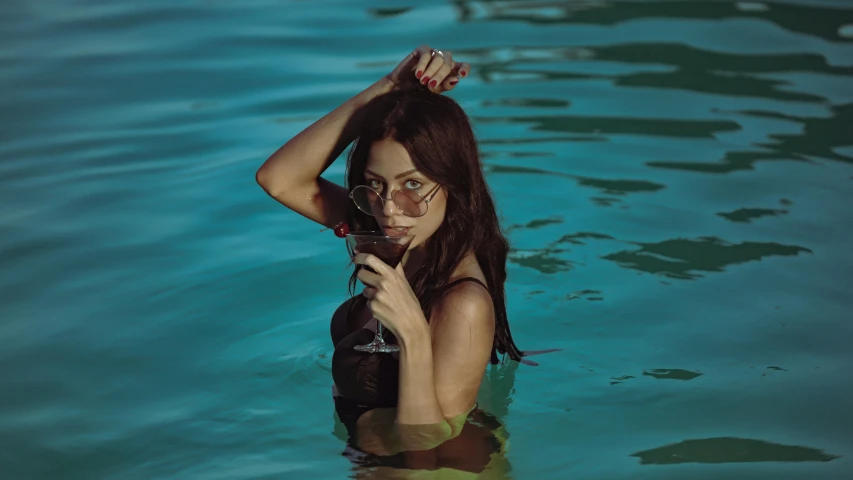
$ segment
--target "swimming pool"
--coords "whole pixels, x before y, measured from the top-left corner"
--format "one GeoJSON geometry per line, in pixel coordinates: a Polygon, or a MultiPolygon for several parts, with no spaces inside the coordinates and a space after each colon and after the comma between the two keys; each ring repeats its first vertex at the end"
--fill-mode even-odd
{"type": "MultiPolygon", "coordinates": [[[[853,341],[849,220],[853,215],[853,9],[849,2],[599,1],[555,2],[282,2],[72,2],[4,3],[0,24],[3,127],[0,132],[0,465],[3,479],[152,479],[345,478],[353,473],[338,436],[331,394],[329,316],[346,296],[347,260],[343,242],[267,198],[254,182],[254,170],[284,141],[392,68],[411,48],[427,42],[473,64],[472,74],[452,94],[474,120],[487,172],[512,244],[507,295],[512,332],[521,349],[563,349],[534,359],[542,366],[505,366],[491,371],[482,405],[505,425],[512,479],[851,478],[853,387],[848,379],[853,341]]],[[[326,176],[342,183],[344,162],[337,161],[326,176]]]]}

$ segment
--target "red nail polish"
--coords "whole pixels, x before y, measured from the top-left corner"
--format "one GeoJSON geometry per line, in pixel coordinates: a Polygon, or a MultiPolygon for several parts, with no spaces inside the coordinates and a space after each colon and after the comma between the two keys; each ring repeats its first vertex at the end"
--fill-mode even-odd
{"type": "Polygon", "coordinates": [[[418,70],[416,74],[416,78],[420,79],[423,74],[423,71],[418,70]]]}
{"type": "Polygon", "coordinates": [[[458,82],[458,80],[454,80],[449,83],[450,86],[456,85],[458,82]]]}
{"type": "Polygon", "coordinates": [[[421,79],[421,83],[425,85],[429,82],[430,78],[431,77],[425,76],[421,79]]]}
{"type": "Polygon", "coordinates": [[[464,77],[467,75],[467,72],[465,71],[461,71],[460,74],[463,78],[464,77]]]}
{"type": "Polygon", "coordinates": [[[430,88],[435,88],[437,84],[437,81],[433,80],[429,83],[430,88]]]}

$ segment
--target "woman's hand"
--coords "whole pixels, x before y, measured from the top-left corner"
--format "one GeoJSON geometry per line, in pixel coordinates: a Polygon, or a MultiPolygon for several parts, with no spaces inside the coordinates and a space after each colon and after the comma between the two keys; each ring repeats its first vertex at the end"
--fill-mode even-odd
{"type": "Polygon", "coordinates": [[[428,326],[419,302],[415,294],[412,290],[402,268],[402,262],[395,270],[375,256],[370,254],[358,254],[353,257],[354,263],[367,266],[373,269],[376,273],[371,272],[364,268],[360,269],[357,278],[366,285],[363,294],[367,299],[367,306],[376,318],[402,342],[414,335],[424,331],[428,326]]]}
{"type": "Polygon", "coordinates": [[[455,62],[450,51],[443,51],[441,55],[432,53],[431,47],[423,45],[405,57],[392,72],[386,77],[393,82],[398,89],[414,86],[419,83],[425,86],[434,93],[442,93],[453,89],[461,78],[466,77],[470,71],[469,63],[455,62]]]}

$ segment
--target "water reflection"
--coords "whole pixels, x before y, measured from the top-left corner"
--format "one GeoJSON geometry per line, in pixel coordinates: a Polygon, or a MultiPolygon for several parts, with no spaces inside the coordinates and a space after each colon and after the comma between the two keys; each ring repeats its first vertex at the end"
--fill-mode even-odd
{"type": "Polygon", "coordinates": [[[820,102],[826,99],[818,94],[786,91],[779,88],[787,85],[784,81],[756,77],[751,74],[779,72],[809,72],[822,74],[853,75],[853,68],[830,66],[823,56],[815,54],[776,54],[770,55],[738,54],[704,50],[688,45],[664,43],[634,43],[621,45],[599,47],[594,49],[596,60],[617,62],[630,64],[669,65],[676,68],[663,72],[640,72],[620,76],[615,79],[617,85],[686,90],[705,93],[808,102],[820,102]]]}
{"type": "Polygon", "coordinates": [[[568,294],[563,298],[563,301],[569,301],[577,299],[584,298],[589,301],[599,301],[603,300],[602,292],[598,290],[589,289],[585,289],[579,291],[568,294]]]}
{"type": "Polygon", "coordinates": [[[754,164],[759,161],[769,161],[790,160],[807,161],[800,156],[793,157],[775,152],[757,151],[731,151],[726,152],[722,160],[718,162],[694,162],[672,161],[655,161],[646,163],[647,166],[654,168],[689,171],[696,172],[722,174],[745,170],[754,170],[754,164]]]}
{"type": "Polygon", "coordinates": [[[559,253],[563,250],[548,249],[528,250],[521,250],[511,249],[508,256],[508,261],[523,267],[531,268],[545,274],[552,274],[573,269],[574,263],[560,258],[553,255],[553,253],[559,253]]]}
{"type": "Polygon", "coordinates": [[[703,1],[691,1],[641,2],[592,0],[568,2],[554,0],[537,2],[533,5],[527,2],[495,0],[464,1],[458,0],[451,2],[457,7],[460,22],[478,20],[526,22],[533,24],[558,24],[562,23],[608,25],[637,20],[666,18],[673,19],[717,20],[739,18],[760,19],[774,24],[788,31],[817,37],[832,41],[851,41],[848,37],[840,35],[853,14],[851,7],[832,7],[813,5],[805,6],[790,4],[774,3],[763,9],[745,8],[733,2],[703,1]]]}
{"type": "Polygon", "coordinates": [[[809,249],[797,246],[780,244],[775,242],[744,242],[733,244],[715,237],[702,237],[695,239],[675,239],[652,243],[637,243],[641,248],[631,251],[620,251],[606,255],[602,258],[616,262],[623,267],[680,279],[693,279],[703,277],[695,271],[712,272],[722,272],[727,266],[758,260],[771,256],[794,256],[804,252],[813,253],[809,249]]]}
{"type": "MultiPolygon", "coordinates": [[[[508,260],[520,266],[534,269],[545,274],[552,274],[573,269],[575,263],[555,256],[566,251],[558,246],[563,242],[575,245],[584,245],[585,239],[612,240],[639,246],[637,250],[622,250],[600,257],[617,263],[622,267],[679,279],[689,280],[703,277],[698,272],[723,272],[727,266],[753,261],[757,261],[770,256],[795,256],[801,253],[813,253],[809,248],[792,245],[785,245],[774,242],[744,242],[733,244],[716,237],[701,237],[694,239],[679,238],[657,242],[626,242],[605,234],[590,232],[579,232],[565,235],[554,241],[547,248],[523,250],[511,250],[508,260]]],[[[520,224],[515,228],[524,228],[520,224]]]]}
{"type": "MultiPolygon", "coordinates": [[[[556,132],[570,134],[618,135],[622,134],[690,138],[715,138],[716,134],[736,131],[742,129],[738,123],[728,120],[703,120],[646,118],[640,117],[632,118],[597,116],[551,115],[553,116],[503,116],[477,117],[476,122],[483,125],[495,123],[509,123],[528,124],[532,131],[556,132]]],[[[565,141],[575,139],[572,137],[557,137],[557,140],[565,141]]]]}
{"type": "Polygon", "coordinates": [[[599,233],[591,232],[579,232],[577,233],[564,235],[554,243],[569,243],[577,245],[583,245],[586,244],[580,240],[583,239],[613,240],[615,240],[615,238],[609,235],[599,233]]]}
{"type": "Polygon", "coordinates": [[[386,18],[395,17],[406,13],[412,10],[415,7],[402,7],[400,8],[382,8],[368,9],[368,13],[372,16],[378,18],[386,18]]]}
{"type": "Polygon", "coordinates": [[[620,384],[625,381],[629,379],[633,379],[637,377],[635,377],[630,375],[624,375],[616,377],[611,377],[610,385],[615,385],[620,384]]]}
{"type": "Polygon", "coordinates": [[[516,98],[518,99],[506,99],[488,100],[484,101],[482,105],[485,107],[501,106],[502,107],[521,107],[544,108],[567,108],[570,106],[570,102],[566,100],[554,99],[516,98]]]}
{"type": "MultiPolygon", "coordinates": [[[[623,203],[621,199],[609,197],[590,197],[590,200],[595,204],[599,206],[608,207],[612,206],[619,203],[623,203]]],[[[627,209],[628,208],[625,204],[621,208],[627,209]]]]}
{"type": "Polygon", "coordinates": [[[808,117],[765,111],[748,110],[741,113],[757,117],[788,120],[802,124],[802,132],[797,134],[773,134],[769,136],[774,140],[769,143],[760,143],[756,145],[786,154],[794,159],[811,156],[848,163],[853,163],[853,157],[838,153],[837,148],[851,145],[851,126],[853,126],[853,103],[830,106],[830,115],[826,117],[808,117]]]}
{"type": "MultiPolygon", "coordinates": [[[[762,74],[791,72],[849,76],[853,74],[853,67],[830,65],[824,56],[811,53],[753,54],[712,51],[689,45],[657,42],[653,43],[633,43],[577,48],[555,47],[520,47],[501,50],[467,49],[464,54],[475,58],[478,68],[475,73],[488,82],[499,79],[508,80],[512,79],[550,81],[607,79],[617,85],[672,90],[681,90],[735,97],[749,97],[802,102],[825,102],[826,98],[815,92],[804,93],[787,90],[788,81],[757,76],[762,74]],[[557,70],[552,67],[572,62],[571,71],[557,70]],[[526,65],[547,63],[551,68],[536,68],[526,65]]],[[[501,106],[551,108],[563,106],[559,100],[512,101],[500,100],[483,103],[488,106],[497,105],[501,106]]]]}
{"type": "Polygon", "coordinates": [[[701,373],[680,369],[651,369],[643,372],[643,376],[650,376],[656,379],[687,380],[691,380],[702,375],[701,373]]]}
{"type": "Polygon", "coordinates": [[[646,163],[648,167],[709,173],[728,173],[741,170],[754,170],[754,164],[759,161],[778,161],[782,160],[807,162],[811,156],[846,163],[853,163],[853,156],[840,153],[840,149],[851,144],[850,133],[853,122],[853,103],[830,106],[830,115],[826,117],[806,117],[767,111],[747,110],[739,113],[755,117],[785,120],[801,124],[802,128],[795,134],[770,134],[771,141],[755,144],[765,149],[761,151],[728,151],[720,162],[655,161],[646,163]]]}
{"type": "Polygon", "coordinates": [[[650,181],[640,180],[615,180],[577,177],[579,186],[586,186],[596,188],[602,191],[602,193],[612,195],[623,195],[627,193],[648,192],[655,192],[664,189],[664,185],[650,181]]]}
{"type": "Polygon", "coordinates": [[[775,216],[787,214],[788,210],[777,209],[755,208],[743,208],[730,212],[721,212],[716,214],[733,222],[748,223],[752,220],[766,216],[775,216]]]}
{"type": "MultiPolygon", "coordinates": [[[[578,186],[595,188],[608,195],[624,195],[630,193],[655,192],[667,187],[662,184],[645,180],[617,179],[604,179],[580,176],[536,168],[528,167],[497,165],[487,165],[483,167],[486,173],[509,174],[537,174],[562,177],[571,179],[576,181],[578,186]]],[[[619,199],[608,199],[606,200],[619,202],[619,199]]]]}
{"type": "Polygon", "coordinates": [[[507,233],[517,229],[535,229],[554,224],[559,224],[563,222],[563,220],[559,218],[548,218],[546,219],[535,219],[531,221],[524,225],[518,224],[513,224],[506,228],[507,233]]]}
{"type": "Polygon", "coordinates": [[[677,443],[635,453],[630,456],[639,457],[641,465],[656,465],[690,463],[730,463],[753,462],[827,462],[841,457],[840,456],[828,454],[821,450],[814,448],[792,445],[786,445],[759,440],[730,437],[687,440],[677,443]]]}

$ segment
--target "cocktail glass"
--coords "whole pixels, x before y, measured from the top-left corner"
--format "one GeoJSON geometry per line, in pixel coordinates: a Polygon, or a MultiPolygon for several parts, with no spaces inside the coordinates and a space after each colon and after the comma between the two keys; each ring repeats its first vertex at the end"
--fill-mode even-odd
{"type": "MultiPolygon", "coordinates": [[[[353,253],[368,253],[377,257],[392,268],[397,268],[414,236],[387,236],[381,231],[369,231],[367,232],[353,232],[346,235],[347,243],[353,253]]],[[[358,345],[353,348],[358,351],[372,353],[390,353],[399,351],[399,346],[385,343],[383,336],[383,324],[374,317],[370,320],[376,320],[377,324],[376,336],[373,341],[366,345],[358,345]]]]}

